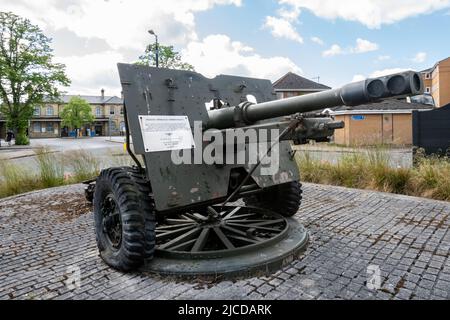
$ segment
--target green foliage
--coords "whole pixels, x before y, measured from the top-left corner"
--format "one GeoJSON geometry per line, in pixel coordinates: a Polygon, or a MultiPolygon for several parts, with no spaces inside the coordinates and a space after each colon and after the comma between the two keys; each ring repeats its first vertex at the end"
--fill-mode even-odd
{"type": "MultiPolygon", "coordinates": [[[[159,67],[164,68],[194,71],[194,67],[188,63],[182,61],[180,53],[175,51],[174,50],[173,46],[158,45],[159,59],[159,67]]],[[[156,44],[150,44],[147,48],[144,54],[139,57],[137,64],[149,66],[156,66],[156,44]]]]}
{"type": "Polygon", "coordinates": [[[419,158],[417,165],[411,168],[394,168],[390,166],[386,148],[376,148],[369,151],[362,151],[342,156],[336,163],[315,159],[306,151],[300,151],[296,157],[300,170],[302,180],[307,182],[327,184],[402,194],[425,197],[440,200],[450,201],[450,159],[445,157],[424,157],[419,158]]]}
{"type": "Polygon", "coordinates": [[[64,106],[63,110],[59,113],[62,120],[62,126],[66,126],[73,129],[79,129],[84,125],[92,123],[94,120],[92,113],[91,107],[87,101],[79,97],[72,97],[68,104],[64,106]]]}
{"type": "Polygon", "coordinates": [[[61,158],[58,158],[55,153],[46,148],[41,148],[36,150],[36,161],[38,165],[40,173],[40,182],[44,188],[59,186],[64,184],[64,164],[61,158]]]}
{"type": "Polygon", "coordinates": [[[52,62],[53,56],[53,51],[50,46],[51,39],[45,36],[39,27],[34,25],[28,20],[11,13],[0,12],[0,111],[5,117],[7,121],[7,126],[15,131],[17,137],[16,144],[27,144],[29,140],[24,138],[29,119],[32,117],[33,107],[43,103],[45,98],[54,99],[59,96],[58,86],[68,86],[70,81],[65,74],[65,65],[52,62]]]}
{"type": "Polygon", "coordinates": [[[100,161],[91,153],[87,151],[83,150],[79,150],[75,151],[72,151],[66,155],[66,162],[70,169],[72,174],[70,180],[74,182],[79,182],[89,180],[97,177],[100,171],[100,161]]]}
{"type": "Polygon", "coordinates": [[[31,191],[38,187],[39,185],[38,179],[27,170],[18,165],[11,161],[0,161],[0,198],[10,196],[17,194],[26,192],[31,191]]]}
{"type": "Polygon", "coordinates": [[[23,133],[21,129],[20,132],[17,133],[15,140],[15,144],[18,145],[28,145],[29,143],[29,139],[24,132],[23,133]]]}

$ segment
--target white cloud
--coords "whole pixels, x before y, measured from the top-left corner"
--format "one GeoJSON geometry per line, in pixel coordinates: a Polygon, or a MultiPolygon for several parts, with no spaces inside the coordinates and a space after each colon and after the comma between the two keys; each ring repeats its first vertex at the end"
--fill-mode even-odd
{"type": "Polygon", "coordinates": [[[1,0],[1,10],[13,12],[29,19],[34,23],[39,25],[45,32],[55,37],[55,43],[65,45],[67,50],[55,50],[57,54],[64,51],[64,55],[58,56],[58,61],[66,63],[69,77],[73,79],[73,83],[69,91],[83,93],[92,90],[98,90],[105,80],[113,87],[115,82],[115,95],[121,91],[117,77],[116,62],[134,62],[154,38],[146,32],[150,29],[154,29],[158,35],[161,43],[183,47],[189,42],[198,40],[195,25],[195,14],[208,10],[218,5],[228,5],[241,6],[241,0],[138,0],[131,1],[115,0],[42,0],[38,1],[28,0],[1,0]],[[71,35],[71,39],[77,39],[77,43],[94,43],[89,39],[95,39],[98,48],[102,47],[93,54],[93,50],[69,49],[76,45],[61,34],[71,35]],[[85,80],[79,79],[81,68],[85,73],[85,80]]]}
{"type": "Polygon", "coordinates": [[[350,82],[358,82],[366,79],[366,76],[358,74],[356,75],[354,75],[352,81],[350,82]]]}
{"type": "Polygon", "coordinates": [[[209,77],[212,77],[219,74],[231,74],[276,80],[284,74],[290,71],[297,73],[302,73],[302,70],[293,62],[289,59],[284,57],[263,57],[251,51],[249,47],[240,42],[233,42],[227,35],[209,35],[201,41],[194,41],[188,44],[187,48],[182,51],[183,58],[195,66],[197,71],[209,77]]]}
{"type": "Polygon", "coordinates": [[[290,22],[297,22],[299,16],[301,11],[300,10],[299,8],[288,8],[290,9],[284,8],[280,8],[277,12],[280,17],[290,22]]]}
{"type": "Polygon", "coordinates": [[[418,52],[411,60],[416,63],[421,63],[425,62],[425,61],[427,57],[427,53],[423,52],[418,52]]]}
{"type": "Polygon", "coordinates": [[[278,0],[281,5],[292,5],[296,10],[307,9],[313,12],[316,16],[327,19],[341,19],[358,22],[370,28],[378,28],[383,24],[391,24],[400,21],[404,19],[422,14],[427,14],[442,9],[450,7],[450,0],[398,0],[394,1],[378,0],[342,0],[338,1],[334,0],[278,0]]]}
{"type": "Polygon", "coordinates": [[[330,49],[323,51],[322,56],[327,57],[329,57],[337,55],[344,54],[344,52],[342,48],[338,45],[337,44],[333,44],[330,48],[330,49]]]}
{"type": "Polygon", "coordinates": [[[373,78],[380,77],[388,75],[402,72],[407,71],[412,69],[408,68],[388,68],[381,70],[377,70],[369,74],[368,76],[359,74],[353,76],[352,82],[355,82],[364,80],[368,78],[373,78]]]}
{"type": "Polygon", "coordinates": [[[303,39],[289,20],[284,19],[270,16],[267,16],[263,27],[271,30],[271,34],[275,37],[280,38],[284,38],[295,41],[299,43],[303,43],[303,39]]]}
{"type": "Polygon", "coordinates": [[[325,57],[329,57],[338,55],[349,54],[359,54],[378,50],[379,48],[378,44],[369,41],[364,39],[359,38],[356,40],[356,44],[354,47],[350,47],[346,49],[343,49],[340,45],[336,44],[334,44],[327,50],[323,51],[322,55],[325,57]]]}
{"type": "Polygon", "coordinates": [[[378,44],[359,38],[356,41],[356,47],[352,49],[354,53],[362,53],[374,51],[378,50],[379,48],[378,44]]]}
{"type": "Polygon", "coordinates": [[[315,37],[311,37],[311,41],[315,43],[320,45],[324,45],[325,44],[323,40],[321,38],[317,37],[313,36],[315,37]]]}
{"type": "Polygon", "coordinates": [[[406,71],[411,70],[410,68],[386,68],[388,69],[378,70],[377,70],[371,73],[369,77],[372,78],[380,77],[396,73],[398,73],[406,71]]]}
{"type": "Polygon", "coordinates": [[[66,69],[72,81],[72,85],[68,92],[74,94],[85,94],[98,95],[101,88],[105,89],[107,95],[117,95],[119,80],[117,69],[117,62],[122,61],[124,59],[123,55],[115,51],[110,51],[106,52],[90,54],[83,56],[72,56],[57,58],[54,60],[66,64],[66,69]]]}

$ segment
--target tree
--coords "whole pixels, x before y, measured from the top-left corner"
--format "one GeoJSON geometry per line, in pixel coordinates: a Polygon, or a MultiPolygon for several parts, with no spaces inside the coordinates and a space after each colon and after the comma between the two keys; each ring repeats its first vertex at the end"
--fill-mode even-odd
{"type": "MultiPolygon", "coordinates": [[[[178,69],[183,70],[194,71],[194,67],[188,63],[182,61],[180,53],[175,51],[174,50],[173,46],[165,46],[158,44],[159,62],[159,66],[163,68],[178,69]]],[[[137,64],[149,66],[156,66],[156,44],[150,44],[147,48],[144,54],[139,57],[137,64]]]]}
{"type": "MultiPolygon", "coordinates": [[[[62,120],[62,126],[66,126],[77,131],[84,125],[92,123],[94,120],[90,104],[85,100],[79,97],[72,97],[68,104],[64,106],[62,111],[60,112],[60,116],[62,120]]],[[[78,137],[78,134],[75,135],[78,137]]]]}
{"type": "Polygon", "coordinates": [[[29,144],[26,132],[29,121],[33,113],[34,106],[42,104],[46,98],[53,99],[59,96],[58,86],[68,86],[70,81],[65,74],[65,65],[52,62],[53,52],[50,46],[51,40],[43,34],[39,27],[34,25],[28,20],[11,13],[0,12],[0,112],[5,116],[7,124],[16,134],[16,144],[29,144]]]}

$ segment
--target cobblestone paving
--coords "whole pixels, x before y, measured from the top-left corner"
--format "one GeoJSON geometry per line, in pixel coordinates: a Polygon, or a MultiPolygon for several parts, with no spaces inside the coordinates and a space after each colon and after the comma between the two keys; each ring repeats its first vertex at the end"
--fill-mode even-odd
{"type": "Polygon", "coordinates": [[[0,299],[360,299],[450,299],[450,262],[449,258],[450,240],[450,203],[350,189],[306,184],[304,188],[304,203],[296,217],[309,229],[311,238],[308,249],[303,256],[275,274],[236,281],[207,282],[203,281],[178,281],[140,274],[123,274],[107,267],[98,257],[90,208],[85,204],[81,185],[52,189],[0,201],[0,299]],[[367,288],[368,271],[378,267],[381,272],[381,287],[377,290],[367,288]]]}

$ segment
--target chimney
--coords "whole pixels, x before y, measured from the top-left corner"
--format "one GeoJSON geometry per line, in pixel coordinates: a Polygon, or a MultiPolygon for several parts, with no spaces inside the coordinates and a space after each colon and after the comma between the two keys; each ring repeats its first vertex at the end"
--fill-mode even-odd
{"type": "Polygon", "coordinates": [[[105,97],[105,90],[103,89],[101,89],[101,95],[103,101],[105,97]]]}

